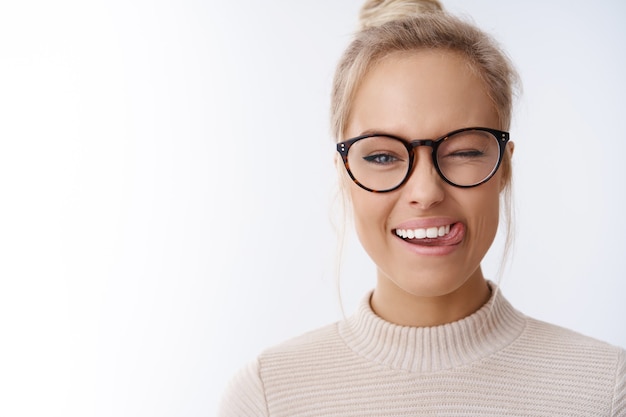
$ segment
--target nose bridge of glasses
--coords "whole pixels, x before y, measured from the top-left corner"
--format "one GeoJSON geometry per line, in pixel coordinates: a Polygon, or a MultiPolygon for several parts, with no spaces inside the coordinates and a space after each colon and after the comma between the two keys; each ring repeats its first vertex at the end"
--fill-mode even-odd
{"type": "Polygon", "coordinates": [[[421,147],[431,147],[430,153],[434,156],[436,147],[436,141],[429,139],[420,139],[418,140],[413,140],[408,143],[409,147],[410,147],[409,151],[413,154],[413,158],[417,158],[417,150],[421,147]]]}
{"type": "Polygon", "coordinates": [[[437,148],[437,141],[429,139],[423,140],[413,140],[408,143],[411,149],[412,157],[412,165],[409,169],[403,182],[403,185],[407,185],[409,195],[422,205],[429,206],[440,200],[442,191],[440,181],[442,176],[438,169],[435,159],[435,151],[437,148]],[[420,147],[430,148],[419,151],[420,147]]]}
{"type": "Polygon", "coordinates": [[[424,168],[421,169],[431,169],[436,170],[435,151],[437,147],[437,141],[430,139],[420,139],[418,140],[413,140],[407,143],[411,154],[412,164],[409,168],[409,170],[407,173],[407,179],[418,169],[418,165],[424,168]],[[423,150],[427,153],[422,156],[426,157],[425,161],[420,162],[420,157],[418,156],[420,147],[430,147],[430,150],[423,150]],[[430,154],[431,158],[425,156],[430,154]],[[427,160],[426,164],[423,163],[427,160]]]}
{"type": "Polygon", "coordinates": [[[422,139],[418,140],[413,140],[409,142],[411,149],[414,150],[419,147],[422,146],[426,146],[430,147],[434,149],[436,141],[429,139],[420,140],[422,139]]]}

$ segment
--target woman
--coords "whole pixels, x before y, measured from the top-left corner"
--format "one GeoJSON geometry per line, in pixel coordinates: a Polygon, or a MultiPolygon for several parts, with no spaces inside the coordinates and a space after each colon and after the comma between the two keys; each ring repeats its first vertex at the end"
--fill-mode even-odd
{"type": "Polygon", "coordinates": [[[332,119],[342,183],[350,201],[360,242],[377,266],[377,284],[352,317],[269,349],[234,378],[222,401],[222,416],[481,415],[566,416],[599,415],[626,416],[626,351],[527,317],[515,310],[481,272],[480,263],[496,236],[501,198],[506,201],[511,175],[510,161],[514,148],[508,132],[516,76],[512,66],[491,39],[478,29],[445,13],[437,1],[371,0],[364,5],[361,16],[363,26],[343,56],[336,73],[332,101],[332,119]]]}

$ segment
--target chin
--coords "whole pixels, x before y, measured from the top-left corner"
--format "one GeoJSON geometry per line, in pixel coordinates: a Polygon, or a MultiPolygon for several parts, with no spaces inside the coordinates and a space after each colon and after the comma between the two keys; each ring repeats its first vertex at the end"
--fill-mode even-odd
{"type": "Polygon", "coordinates": [[[419,273],[409,273],[387,274],[379,270],[379,285],[395,287],[395,290],[411,296],[423,298],[442,297],[455,293],[465,286],[476,280],[484,280],[479,268],[473,273],[468,273],[468,271],[444,271],[439,267],[435,267],[431,269],[421,268],[419,273]]]}

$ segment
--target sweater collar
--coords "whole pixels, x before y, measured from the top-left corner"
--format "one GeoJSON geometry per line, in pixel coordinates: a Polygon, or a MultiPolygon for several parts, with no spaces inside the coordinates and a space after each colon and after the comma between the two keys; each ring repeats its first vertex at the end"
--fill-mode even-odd
{"type": "Polygon", "coordinates": [[[458,321],[434,327],[414,327],[400,326],[383,320],[372,311],[370,304],[371,293],[362,301],[354,315],[340,323],[339,330],[342,337],[348,346],[362,357],[393,369],[411,372],[435,372],[466,365],[485,357],[507,346],[520,335],[525,325],[525,317],[511,306],[494,284],[490,283],[492,294],[487,303],[472,315],[458,321]]]}

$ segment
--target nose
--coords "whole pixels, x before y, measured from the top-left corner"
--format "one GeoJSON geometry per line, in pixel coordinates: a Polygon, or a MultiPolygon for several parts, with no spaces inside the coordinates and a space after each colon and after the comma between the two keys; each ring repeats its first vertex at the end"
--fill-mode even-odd
{"type": "Polygon", "coordinates": [[[409,178],[403,188],[403,193],[410,205],[426,210],[440,203],[444,198],[444,184],[433,163],[432,156],[432,147],[428,146],[418,146],[414,151],[414,166],[409,178]]]}

